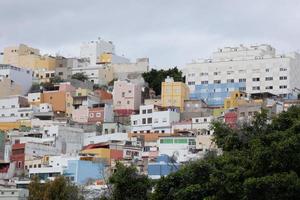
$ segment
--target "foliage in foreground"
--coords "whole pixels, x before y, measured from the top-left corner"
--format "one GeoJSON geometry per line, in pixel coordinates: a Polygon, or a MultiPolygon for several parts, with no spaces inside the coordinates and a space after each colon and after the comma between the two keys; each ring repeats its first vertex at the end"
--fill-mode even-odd
{"type": "Polygon", "coordinates": [[[299,177],[300,171],[300,107],[291,107],[287,112],[283,112],[270,123],[268,121],[266,112],[257,115],[252,124],[246,124],[236,129],[232,129],[223,123],[219,122],[214,122],[215,141],[224,151],[223,156],[213,157],[195,162],[182,168],[177,172],[159,180],[155,187],[155,191],[151,199],[162,199],[166,200],[181,199],[198,200],[204,199],[208,200],[227,199],[259,200],[266,199],[299,199],[300,193],[300,181],[299,177]]]}
{"type": "Polygon", "coordinates": [[[29,185],[28,190],[29,188],[29,196],[28,200],[82,200],[83,198],[80,194],[79,190],[77,186],[71,183],[65,178],[62,176],[60,176],[53,181],[44,183],[40,183],[39,179],[36,177],[34,177],[29,185]]]}

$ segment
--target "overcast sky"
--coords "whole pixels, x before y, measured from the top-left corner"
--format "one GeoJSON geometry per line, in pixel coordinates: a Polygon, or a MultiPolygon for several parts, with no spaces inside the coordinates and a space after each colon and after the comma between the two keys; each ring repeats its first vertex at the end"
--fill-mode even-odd
{"type": "Polygon", "coordinates": [[[300,0],[294,0],[222,0],[111,0],[0,0],[0,48],[11,45],[22,43],[38,48],[44,53],[59,53],[65,56],[79,56],[80,43],[100,38],[113,41],[116,46],[117,54],[124,55],[133,61],[138,57],[150,57],[151,66],[159,68],[174,66],[182,66],[194,59],[201,58],[208,58],[218,47],[229,46],[235,46],[243,43],[247,45],[251,44],[268,43],[272,45],[281,53],[292,51],[298,51],[300,47],[300,0]]]}

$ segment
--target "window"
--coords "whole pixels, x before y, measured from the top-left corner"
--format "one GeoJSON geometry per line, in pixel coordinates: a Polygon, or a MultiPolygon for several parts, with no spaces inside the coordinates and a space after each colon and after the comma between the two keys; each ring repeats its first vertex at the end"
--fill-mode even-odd
{"type": "Polygon", "coordinates": [[[266,81],[270,81],[273,80],[273,77],[266,77],[265,79],[266,81]]]}
{"type": "Polygon", "coordinates": [[[133,91],[129,90],[128,93],[131,93],[133,91]]]}
{"type": "Polygon", "coordinates": [[[142,110],[142,114],[146,114],[146,110],[142,110]]]}
{"type": "Polygon", "coordinates": [[[214,80],[214,84],[220,84],[221,82],[221,80],[214,80]]]}
{"type": "Polygon", "coordinates": [[[22,117],[24,117],[24,114],[22,113],[19,115],[22,117]]]}
{"type": "Polygon", "coordinates": [[[165,118],[163,118],[162,122],[167,122],[167,119],[165,118]]]}
{"type": "Polygon", "coordinates": [[[150,124],[152,123],[152,118],[147,118],[147,123],[150,124]]]}
{"type": "Polygon", "coordinates": [[[200,73],[200,76],[208,76],[208,73],[207,72],[204,72],[200,73]]]}
{"type": "Polygon", "coordinates": [[[220,72],[214,72],[214,75],[220,75],[222,73],[220,72]]]}
{"type": "Polygon", "coordinates": [[[201,84],[208,84],[208,81],[201,81],[201,84]]]}
{"type": "Polygon", "coordinates": [[[266,68],[265,71],[268,72],[271,70],[268,68],[266,68]]]}
{"type": "Polygon", "coordinates": [[[287,88],[287,85],[280,85],[279,87],[280,89],[284,89],[287,88]]]}
{"type": "Polygon", "coordinates": [[[195,82],[193,81],[189,82],[188,81],[188,85],[195,85],[195,82]]]}
{"type": "Polygon", "coordinates": [[[280,68],[280,71],[287,71],[287,68],[280,68]]]}
{"type": "Polygon", "coordinates": [[[260,90],[260,87],[259,86],[256,86],[252,87],[252,90],[260,90]]]}
{"type": "Polygon", "coordinates": [[[15,108],[15,105],[11,105],[11,108],[15,108]]]}
{"type": "Polygon", "coordinates": [[[142,120],[142,124],[146,124],[146,118],[143,118],[142,120]]]}
{"type": "Polygon", "coordinates": [[[207,122],[207,118],[204,118],[204,122],[207,122]]]}
{"type": "Polygon", "coordinates": [[[239,70],[239,73],[246,73],[246,70],[239,70]]]}
{"type": "Polygon", "coordinates": [[[280,75],[279,80],[287,80],[287,76],[281,76],[280,75]]]}
{"type": "Polygon", "coordinates": [[[63,74],[63,72],[59,72],[58,75],[62,76],[63,74]]]}
{"type": "Polygon", "coordinates": [[[122,97],[125,97],[125,92],[122,92],[122,97]]]}
{"type": "Polygon", "coordinates": [[[12,116],[12,117],[16,115],[13,113],[12,112],[10,116],[12,116]]]}
{"type": "Polygon", "coordinates": [[[227,75],[235,74],[234,73],[234,71],[227,71],[227,75]]]}
{"type": "Polygon", "coordinates": [[[148,109],[147,113],[148,111],[148,113],[152,113],[152,109],[148,109]]]}
{"type": "Polygon", "coordinates": [[[199,123],[199,119],[195,119],[195,122],[198,123],[199,123]]]}
{"type": "Polygon", "coordinates": [[[93,118],[94,117],[94,113],[90,113],[90,117],[93,118]]]}
{"type": "Polygon", "coordinates": [[[239,80],[240,84],[242,82],[246,82],[246,78],[240,78],[239,80]]]}
{"type": "Polygon", "coordinates": [[[264,88],[268,90],[269,89],[273,89],[273,86],[267,86],[264,88]]]}
{"type": "Polygon", "coordinates": [[[130,101],[128,99],[127,104],[130,104],[130,101]]]}
{"type": "Polygon", "coordinates": [[[252,81],[255,82],[260,81],[260,78],[256,77],[257,78],[252,78],[252,81]]]}
{"type": "Polygon", "coordinates": [[[133,125],[137,125],[137,120],[134,120],[133,123],[133,125]]]}
{"type": "Polygon", "coordinates": [[[234,79],[227,79],[227,83],[234,83],[234,79]]]}
{"type": "Polygon", "coordinates": [[[101,113],[96,113],[96,117],[101,117],[101,113]]]}

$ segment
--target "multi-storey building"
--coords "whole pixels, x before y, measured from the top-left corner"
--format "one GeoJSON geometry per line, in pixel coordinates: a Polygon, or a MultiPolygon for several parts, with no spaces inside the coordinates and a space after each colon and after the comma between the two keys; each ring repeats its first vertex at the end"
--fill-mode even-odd
{"type": "Polygon", "coordinates": [[[162,82],[162,95],[161,93],[162,105],[164,107],[176,107],[180,109],[182,112],[184,109],[184,101],[188,99],[189,97],[189,89],[185,83],[181,82],[174,82],[173,78],[171,77],[167,77],[165,80],[165,82],[162,82]]]}
{"type": "Polygon", "coordinates": [[[103,40],[100,38],[99,37],[97,41],[91,41],[87,43],[82,44],[80,48],[80,57],[83,58],[88,58],[91,65],[93,65],[97,64],[99,57],[104,53],[114,53],[115,51],[115,47],[113,43],[111,41],[107,42],[103,40]]]}
{"type": "Polygon", "coordinates": [[[28,92],[32,85],[32,71],[28,69],[24,69],[10,65],[6,64],[0,64],[0,93],[0,97],[3,97],[11,95],[24,95],[28,92]]]}
{"type": "Polygon", "coordinates": [[[18,67],[27,68],[34,70],[35,69],[39,69],[54,70],[59,63],[58,63],[56,58],[52,56],[47,55],[41,56],[39,50],[28,46],[23,44],[18,45],[20,46],[13,46],[4,48],[3,61],[4,64],[10,64],[18,67]]]}
{"type": "Polygon", "coordinates": [[[142,105],[144,106],[140,106],[140,113],[136,115],[131,115],[131,125],[132,129],[131,132],[136,133],[171,133],[172,131],[172,123],[178,122],[180,119],[180,113],[174,110],[169,109],[167,110],[162,110],[158,107],[153,105],[142,105]]]}
{"type": "Polygon", "coordinates": [[[142,86],[139,84],[134,83],[127,80],[122,80],[124,81],[115,81],[114,83],[113,98],[113,104],[115,113],[119,115],[128,116],[133,113],[137,111],[138,111],[140,104],[141,106],[142,96],[142,86]]]}
{"type": "Polygon", "coordinates": [[[211,106],[222,106],[226,97],[228,97],[230,92],[236,90],[244,91],[251,94],[260,93],[271,93],[286,98],[292,98],[294,95],[293,90],[300,87],[300,83],[297,75],[300,71],[300,57],[298,53],[292,53],[285,55],[279,55],[275,53],[275,49],[271,45],[262,44],[262,45],[246,47],[242,45],[238,47],[225,47],[213,53],[212,59],[208,59],[198,62],[187,64],[184,70],[186,80],[191,92],[190,97],[193,99],[202,99],[211,106]]]}

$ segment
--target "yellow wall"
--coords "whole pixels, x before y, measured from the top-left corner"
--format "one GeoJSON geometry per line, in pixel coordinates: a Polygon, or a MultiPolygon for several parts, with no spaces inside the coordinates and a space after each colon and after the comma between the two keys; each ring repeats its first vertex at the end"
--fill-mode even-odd
{"type": "Polygon", "coordinates": [[[182,112],[184,108],[184,100],[187,100],[189,97],[189,90],[188,86],[184,83],[180,82],[162,82],[162,92],[161,96],[162,104],[163,107],[179,107],[182,112]]]}
{"type": "Polygon", "coordinates": [[[100,61],[100,63],[111,63],[112,61],[112,54],[104,53],[100,55],[98,61],[100,61]]]}
{"type": "Polygon", "coordinates": [[[4,48],[4,52],[3,61],[4,64],[9,64],[20,67],[34,69],[41,69],[54,70],[56,67],[56,58],[48,56],[41,56],[38,49],[35,49],[22,44],[18,45],[20,46],[16,46],[8,47],[4,48]]]}
{"type": "Polygon", "coordinates": [[[81,153],[84,154],[95,154],[95,157],[101,158],[110,159],[110,149],[102,148],[94,148],[96,149],[92,149],[82,150],[81,153]]]}
{"type": "Polygon", "coordinates": [[[243,103],[241,102],[245,101],[246,93],[239,91],[234,91],[232,92],[231,92],[229,97],[224,100],[224,109],[226,109],[238,107],[239,103],[243,103]]]}

